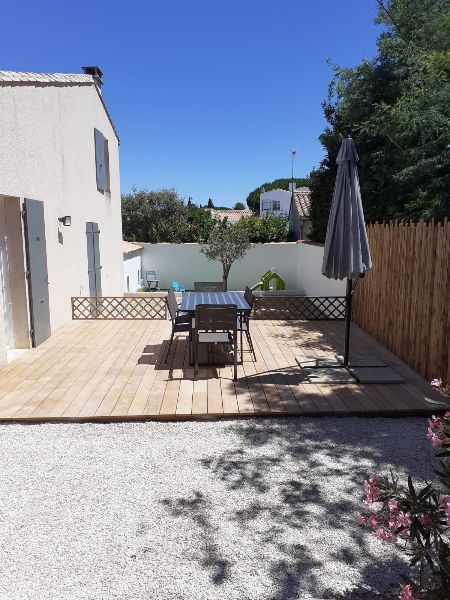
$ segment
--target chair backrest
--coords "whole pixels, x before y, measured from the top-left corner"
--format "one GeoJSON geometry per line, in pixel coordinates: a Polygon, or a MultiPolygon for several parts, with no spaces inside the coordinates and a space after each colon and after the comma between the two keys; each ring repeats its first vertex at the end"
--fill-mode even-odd
{"type": "Polygon", "coordinates": [[[252,308],[254,301],[255,297],[252,291],[249,286],[246,286],[244,294],[244,298],[251,308],[252,308]]]}
{"type": "Polygon", "coordinates": [[[173,281],[171,285],[171,288],[175,291],[179,291],[180,285],[177,281],[173,281]]]}
{"type": "Polygon", "coordinates": [[[156,275],[156,271],[152,270],[150,271],[145,271],[145,276],[147,281],[156,281],[157,279],[156,275]]]}
{"type": "Polygon", "coordinates": [[[173,289],[170,289],[166,297],[166,301],[168,308],[171,321],[172,320],[174,320],[177,315],[178,309],[178,304],[176,298],[175,293],[173,289]]]}
{"type": "Polygon", "coordinates": [[[236,305],[230,304],[224,305],[200,304],[196,306],[195,317],[195,326],[198,331],[232,331],[236,332],[237,324],[237,310],[236,305]]]}
{"type": "Polygon", "coordinates": [[[224,282],[194,282],[194,292],[225,292],[225,287],[224,282]]]}

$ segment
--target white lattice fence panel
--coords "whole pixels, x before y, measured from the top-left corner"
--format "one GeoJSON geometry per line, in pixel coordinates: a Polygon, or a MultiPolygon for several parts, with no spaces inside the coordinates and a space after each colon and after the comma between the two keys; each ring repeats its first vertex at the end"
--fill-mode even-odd
{"type": "Polygon", "coordinates": [[[290,295],[284,296],[263,296],[255,298],[253,318],[262,320],[266,319],[283,320],[332,320],[345,318],[345,297],[316,297],[294,296],[290,295]]]}
{"type": "Polygon", "coordinates": [[[167,318],[165,297],[154,296],[150,297],[136,297],[132,296],[128,297],[72,297],[72,319],[77,320],[95,319],[100,320],[165,319],[167,318]]]}

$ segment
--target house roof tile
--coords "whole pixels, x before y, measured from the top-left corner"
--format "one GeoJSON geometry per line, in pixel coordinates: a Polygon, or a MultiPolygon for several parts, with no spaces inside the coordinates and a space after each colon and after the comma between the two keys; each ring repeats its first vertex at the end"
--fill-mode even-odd
{"type": "Polygon", "coordinates": [[[309,219],[310,213],[310,200],[311,192],[309,188],[305,187],[298,189],[294,191],[293,200],[293,206],[299,220],[309,219]]]}
{"type": "Polygon", "coordinates": [[[140,250],[143,248],[143,244],[136,242],[131,242],[123,240],[122,245],[122,250],[123,254],[127,254],[135,251],[140,250]]]}
{"type": "Polygon", "coordinates": [[[222,220],[226,218],[231,225],[237,222],[241,219],[245,217],[251,216],[253,214],[251,210],[246,209],[242,210],[229,210],[211,209],[211,213],[213,217],[222,220]]]}

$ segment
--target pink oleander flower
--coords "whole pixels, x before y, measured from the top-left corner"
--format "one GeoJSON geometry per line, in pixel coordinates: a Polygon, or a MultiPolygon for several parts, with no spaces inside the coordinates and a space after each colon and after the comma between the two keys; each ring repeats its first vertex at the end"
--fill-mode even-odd
{"type": "Polygon", "coordinates": [[[390,532],[383,527],[379,527],[373,532],[375,537],[380,540],[383,541],[395,542],[397,540],[397,536],[394,534],[390,532]]]}
{"type": "Polygon", "coordinates": [[[389,527],[392,532],[395,532],[401,525],[396,519],[392,519],[388,521],[388,523],[389,527]]]}
{"type": "Polygon", "coordinates": [[[431,440],[433,447],[435,447],[439,446],[443,444],[443,441],[436,432],[434,432],[430,425],[427,431],[427,438],[431,440]]]}
{"type": "Polygon", "coordinates": [[[366,515],[362,514],[361,514],[359,515],[358,516],[358,521],[359,525],[366,527],[368,523],[368,518],[366,515]]]}
{"type": "Polygon", "coordinates": [[[441,497],[440,501],[440,505],[445,508],[445,512],[447,523],[447,525],[450,525],[450,495],[446,495],[441,497]]]}
{"type": "Polygon", "coordinates": [[[390,513],[394,513],[398,512],[399,508],[398,505],[398,501],[394,499],[390,499],[388,502],[388,509],[390,513]]]}
{"type": "Polygon", "coordinates": [[[410,514],[406,512],[400,511],[397,516],[397,520],[400,525],[408,528],[411,523],[410,518],[410,514]]]}
{"type": "Polygon", "coordinates": [[[398,595],[399,600],[415,600],[413,593],[412,587],[409,585],[401,584],[400,587],[400,592],[399,597],[398,595]]]}
{"type": "Polygon", "coordinates": [[[438,430],[439,431],[443,431],[444,429],[444,423],[440,418],[433,415],[431,418],[430,423],[430,427],[438,430]]]}
{"type": "MultiPolygon", "coordinates": [[[[450,411],[447,411],[444,416],[446,419],[450,419],[450,411]]],[[[450,391],[450,387],[448,386],[449,391],[450,391]]]]}
{"type": "Polygon", "coordinates": [[[419,515],[418,518],[420,522],[423,526],[427,526],[431,524],[432,522],[432,520],[429,514],[425,513],[423,513],[419,515]]]}
{"type": "Polygon", "coordinates": [[[365,502],[366,506],[371,506],[370,505],[378,500],[380,491],[377,485],[379,478],[375,480],[375,476],[371,476],[368,480],[364,482],[364,493],[366,497],[365,502]]]}
{"type": "Polygon", "coordinates": [[[375,511],[371,513],[371,514],[368,518],[368,523],[371,528],[374,529],[379,525],[380,521],[380,513],[375,511]]]}
{"type": "Polygon", "coordinates": [[[408,537],[410,532],[409,529],[409,524],[403,519],[400,520],[397,518],[387,521],[392,534],[399,535],[403,538],[408,537]],[[398,531],[401,527],[401,531],[398,531]]]}
{"type": "Polygon", "coordinates": [[[446,385],[444,385],[442,379],[440,378],[435,378],[430,382],[431,386],[435,388],[439,393],[445,397],[449,397],[450,395],[450,382],[446,385]]]}

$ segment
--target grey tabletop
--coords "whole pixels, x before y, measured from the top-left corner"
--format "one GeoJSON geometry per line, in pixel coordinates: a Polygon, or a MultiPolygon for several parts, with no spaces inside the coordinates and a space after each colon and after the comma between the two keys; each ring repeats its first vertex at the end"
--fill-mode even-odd
{"type": "Polygon", "coordinates": [[[239,292],[184,292],[182,298],[179,310],[183,312],[195,312],[196,304],[232,304],[236,305],[238,311],[250,312],[251,308],[245,299],[243,294],[239,292]]]}

